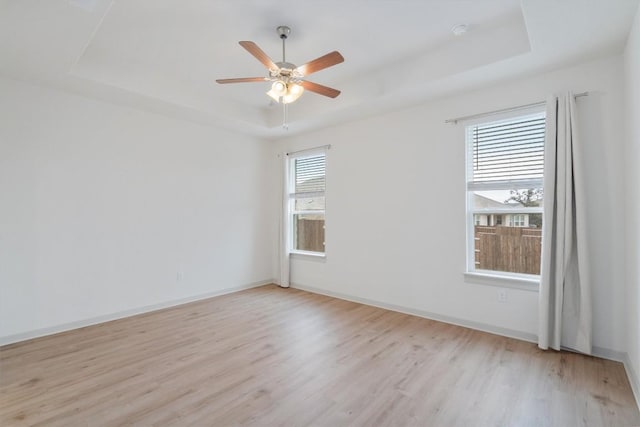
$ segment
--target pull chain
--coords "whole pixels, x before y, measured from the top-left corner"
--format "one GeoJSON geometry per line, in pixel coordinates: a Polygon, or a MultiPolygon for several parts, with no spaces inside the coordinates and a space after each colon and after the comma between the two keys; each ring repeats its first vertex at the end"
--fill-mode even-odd
{"type": "Polygon", "coordinates": [[[288,131],[289,127],[287,121],[288,110],[287,106],[288,105],[283,103],[283,121],[282,128],[286,131],[288,131]]]}

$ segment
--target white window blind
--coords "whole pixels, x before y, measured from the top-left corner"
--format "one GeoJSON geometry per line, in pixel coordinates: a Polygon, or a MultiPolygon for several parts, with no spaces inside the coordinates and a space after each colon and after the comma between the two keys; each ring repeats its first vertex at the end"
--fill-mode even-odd
{"type": "Polygon", "coordinates": [[[472,158],[470,174],[470,183],[483,183],[501,181],[528,180],[541,180],[543,176],[545,125],[545,117],[543,113],[503,121],[480,124],[468,127],[469,137],[471,141],[472,158]]]}
{"type": "Polygon", "coordinates": [[[325,190],[325,180],[326,170],[325,154],[301,158],[296,158],[294,161],[294,190],[295,194],[323,193],[325,190]]]}

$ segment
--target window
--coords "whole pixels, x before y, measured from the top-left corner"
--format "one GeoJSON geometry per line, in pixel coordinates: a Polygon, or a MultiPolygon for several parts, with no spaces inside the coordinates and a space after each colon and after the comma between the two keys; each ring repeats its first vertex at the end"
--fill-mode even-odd
{"type": "Polygon", "coordinates": [[[479,123],[466,126],[467,166],[467,204],[468,272],[486,273],[505,276],[527,278],[540,275],[541,243],[542,239],[543,183],[545,118],[544,111],[533,111],[506,119],[479,123]]]}
{"type": "Polygon", "coordinates": [[[326,156],[324,152],[319,153],[310,154],[292,155],[289,160],[289,225],[290,247],[292,252],[305,253],[317,255],[325,253],[325,194],[326,156]]]}
{"type": "Polygon", "coordinates": [[[527,222],[526,220],[528,216],[529,215],[523,214],[516,214],[514,215],[513,216],[513,224],[511,224],[515,227],[525,227],[527,222]]]}

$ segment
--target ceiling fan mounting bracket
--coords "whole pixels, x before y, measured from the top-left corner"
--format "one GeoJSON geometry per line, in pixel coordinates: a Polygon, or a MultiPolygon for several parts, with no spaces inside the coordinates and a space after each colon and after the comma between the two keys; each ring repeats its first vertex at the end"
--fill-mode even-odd
{"type": "Polygon", "coordinates": [[[288,37],[291,32],[291,31],[290,27],[286,26],[278,26],[276,30],[278,34],[281,39],[285,39],[288,38],[288,37]]]}

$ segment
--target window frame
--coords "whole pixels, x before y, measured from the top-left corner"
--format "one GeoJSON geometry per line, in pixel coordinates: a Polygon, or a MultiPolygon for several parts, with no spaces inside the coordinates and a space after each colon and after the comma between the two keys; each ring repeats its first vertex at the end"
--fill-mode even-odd
{"type": "Polygon", "coordinates": [[[288,253],[294,255],[299,255],[308,256],[316,258],[326,258],[326,198],[327,176],[327,147],[320,148],[314,148],[293,153],[287,154],[287,239],[288,253]],[[295,178],[296,174],[295,163],[296,159],[324,156],[324,171],[325,187],[323,191],[295,193],[295,178]],[[296,215],[306,215],[304,214],[322,215],[324,221],[323,225],[324,237],[323,245],[324,251],[320,252],[296,249],[296,223],[295,219],[296,215]],[[296,200],[310,197],[323,197],[325,201],[324,209],[320,210],[295,210],[295,204],[296,200]]]}
{"type": "Polygon", "coordinates": [[[546,112],[544,104],[536,106],[520,109],[501,114],[489,115],[466,121],[464,125],[465,151],[465,160],[466,232],[466,255],[465,278],[472,282],[489,285],[537,291],[539,287],[540,275],[492,270],[477,269],[475,263],[475,215],[507,214],[543,214],[543,207],[523,207],[515,213],[509,208],[473,208],[473,195],[478,191],[506,190],[530,188],[543,188],[544,178],[473,182],[472,177],[473,152],[470,131],[475,125],[505,122],[529,116],[542,116],[546,118],[546,112]]]}

